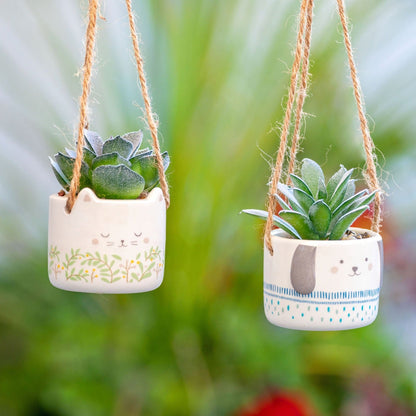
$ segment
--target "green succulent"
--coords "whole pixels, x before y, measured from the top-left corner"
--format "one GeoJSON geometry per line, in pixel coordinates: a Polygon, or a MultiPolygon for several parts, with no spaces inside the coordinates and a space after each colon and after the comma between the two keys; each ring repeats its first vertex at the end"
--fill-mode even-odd
{"type": "MultiPolygon", "coordinates": [[[[85,145],[83,152],[79,190],[88,187],[92,189],[98,197],[108,199],[138,199],[142,193],[149,191],[158,184],[159,178],[155,156],[151,148],[140,149],[143,137],[142,131],[128,133],[121,136],[111,137],[104,142],[96,132],[84,130],[85,145]]],[[[69,190],[76,154],[74,150],[66,149],[66,154],[60,152],[49,158],[56,178],[65,190],[69,190]]],[[[165,171],[170,163],[168,152],[161,153],[165,171]]]]}
{"type": "MultiPolygon", "coordinates": [[[[301,167],[301,176],[290,174],[293,185],[278,184],[278,190],[286,198],[286,202],[278,193],[274,195],[282,209],[278,214],[273,216],[274,224],[292,236],[298,239],[319,240],[337,240],[342,239],[346,231],[356,219],[368,209],[375,196],[376,191],[371,193],[366,189],[355,194],[355,180],[351,178],[354,169],[348,170],[343,166],[325,183],[325,178],[321,167],[311,159],[303,159],[301,167]]],[[[243,211],[248,214],[267,219],[268,211],[248,209],[243,211]]]]}

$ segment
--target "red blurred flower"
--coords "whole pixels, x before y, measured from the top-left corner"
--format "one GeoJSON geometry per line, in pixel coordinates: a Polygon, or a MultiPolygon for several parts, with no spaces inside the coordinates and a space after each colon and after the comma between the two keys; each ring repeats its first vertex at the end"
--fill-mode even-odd
{"type": "Polygon", "coordinates": [[[313,414],[307,400],[299,394],[284,392],[276,392],[261,398],[250,406],[236,412],[235,416],[312,416],[313,414]]]}

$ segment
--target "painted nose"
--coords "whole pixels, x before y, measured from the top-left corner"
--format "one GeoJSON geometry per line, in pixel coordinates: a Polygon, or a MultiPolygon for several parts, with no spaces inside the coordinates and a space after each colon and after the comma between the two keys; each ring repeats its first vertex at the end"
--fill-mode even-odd
{"type": "Polygon", "coordinates": [[[356,272],[358,269],[359,268],[355,266],[353,267],[352,268],[353,272],[356,272]]]}
{"type": "Polygon", "coordinates": [[[125,240],[121,240],[121,243],[124,243],[125,240]]]}

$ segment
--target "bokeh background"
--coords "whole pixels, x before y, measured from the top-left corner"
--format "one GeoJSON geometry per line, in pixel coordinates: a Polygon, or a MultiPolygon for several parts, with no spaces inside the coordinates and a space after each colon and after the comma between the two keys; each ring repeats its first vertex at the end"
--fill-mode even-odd
{"type": "MultiPolygon", "coordinates": [[[[87,1],[20,0],[0,3],[0,415],[277,415],[404,416],[416,414],[416,270],[416,184],[415,180],[416,110],[416,3],[412,0],[347,0],[347,8],[352,21],[354,47],[384,186],[388,194],[384,209],[386,273],[379,317],[370,327],[344,332],[312,333],[275,328],[264,319],[262,308],[262,222],[239,214],[241,209],[264,207],[270,166],[278,146],[277,122],[281,120],[289,79],[299,0],[134,0],[154,107],[159,116],[162,147],[171,153],[172,163],[169,172],[172,201],[168,214],[166,273],[163,286],[155,292],[135,295],[91,295],[59,291],[49,284],[47,276],[47,223],[48,195],[59,190],[46,158],[74,141],[81,68],[87,1]]],[[[302,154],[321,162],[329,175],[340,163],[363,168],[363,152],[335,0],[316,1],[312,46],[312,83],[305,110],[309,113],[302,154]]],[[[104,137],[145,127],[128,32],[127,16],[123,0],[102,1],[97,53],[91,102],[90,126],[104,137]]]]}

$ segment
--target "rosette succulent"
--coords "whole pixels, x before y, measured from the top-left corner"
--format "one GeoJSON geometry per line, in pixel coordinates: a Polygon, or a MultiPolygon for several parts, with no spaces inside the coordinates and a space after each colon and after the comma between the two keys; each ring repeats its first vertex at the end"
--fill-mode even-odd
{"type": "MultiPolygon", "coordinates": [[[[295,238],[313,240],[338,240],[343,238],[345,233],[354,221],[368,209],[375,196],[376,191],[371,193],[366,189],[355,193],[355,180],[351,178],[354,169],[348,170],[343,166],[326,182],[322,169],[317,163],[310,159],[303,159],[300,176],[290,174],[292,185],[278,184],[278,190],[286,199],[277,194],[274,196],[282,209],[278,214],[273,216],[274,224],[295,238]]],[[[268,215],[267,211],[249,209],[242,212],[266,219],[268,215]]]]}
{"type": "MultiPolygon", "coordinates": [[[[104,142],[96,132],[84,130],[85,145],[83,152],[79,190],[86,187],[91,188],[99,198],[112,199],[135,199],[149,191],[159,183],[159,177],[156,162],[156,157],[150,148],[140,149],[143,137],[142,131],[127,133],[121,136],[111,137],[104,142]]],[[[49,158],[56,178],[65,190],[69,190],[76,154],[74,150],[66,149],[66,154],[60,152],[49,158]]],[[[165,171],[170,163],[168,152],[161,153],[165,171]]]]}

